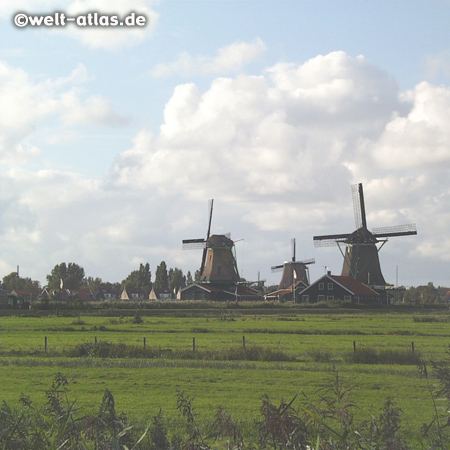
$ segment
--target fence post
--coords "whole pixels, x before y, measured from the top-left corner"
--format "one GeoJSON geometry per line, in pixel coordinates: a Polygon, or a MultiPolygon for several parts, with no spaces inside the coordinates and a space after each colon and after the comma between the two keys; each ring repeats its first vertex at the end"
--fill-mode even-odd
{"type": "Polygon", "coordinates": [[[245,336],[243,336],[243,348],[247,347],[246,346],[246,343],[245,336]]]}
{"type": "Polygon", "coordinates": [[[193,352],[195,352],[196,343],[195,340],[195,336],[193,339],[193,352]]]}
{"type": "Polygon", "coordinates": [[[411,342],[411,350],[413,354],[415,353],[415,349],[414,342],[411,342]]]}
{"type": "Polygon", "coordinates": [[[48,339],[46,335],[44,341],[45,352],[47,352],[48,344],[48,339]]]}
{"type": "Polygon", "coordinates": [[[353,341],[353,351],[356,352],[356,341],[353,341]]]}
{"type": "Polygon", "coordinates": [[[95,336],[94,341],[96,345],[98,343],[97,336],[95,336]]]}
{"type": "Polygon", "coordinates": [[[143,340],[143,346],[145,350],[146,347],[146,337],[144,337],[143,340]]]}

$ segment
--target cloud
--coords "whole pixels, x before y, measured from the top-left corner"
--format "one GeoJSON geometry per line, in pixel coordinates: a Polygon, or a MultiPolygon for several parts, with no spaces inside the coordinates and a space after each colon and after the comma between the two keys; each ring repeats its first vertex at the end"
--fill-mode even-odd
{"type": "Polygon", "coordinates": [[[448,125],[450,118],[450,89],[443,86],[436,86],[426,82],[422,82],[411,91],[405,94],[412,106],[407,115],[396,117],[387,124],[383,133],[377,143],[376,160],[380,166],[401,170],[412,169],[422,172],[425,168],[441,170],[445,167],[450,169],[450,132],[448,125]]]}
{"type": "Polygon", "coordinates": [[[141,15],[146,16],[146,23],[144,27],[139,26],[127,27],[85,27],[69,23],[63,28],[45,28],[48,33],[57,33],[61,36],[70,37],[91,48],[113,51],[138,45],[150,37],[157,23],[159,15],[152,8],[154,0],[129,0],[125,2],[121,0],[73,0],[66,2],[59,0],[46,0],[42,1],[30,0],[21,0],[17,1],[3,0],[0,6],[0,17],[11,19],[16,12],[24,12],[31,15],[41,15],[52,14],[56,11],[65,13],[66,17],[86,16],[90,13],[96,12],[100,15],[115,15],[123,21],[127,16],[134,12],[136,16],[141,15]]]}
{"type": "Polygon", "coordinates": [[[445,77],[446,79],[450,78],[450,51],[446,50],[435,54],[427,55],[425,62],[425,67],[426,75],[427,79],[435,80],[441,76],[445,77]]]}
{"type": "Polygon", "coordinates": [[[203,56],[198,56],[194,57],[186,52],[180,53],[176,61],[169,63],[161,63],[155,66],[151,71],[151,75],[157,78],[175,75],[186,77],[201,74],[205,74],[209,75],[234,73],[240,71],[245,64],[257,58],[266,51],[266,47],[262,40],[258,38],[251,42],[236,42],[227,46],[220,48],[215,57],[203,56]]]}
{"type": "Polygon", "coordinates": [[[58,118],[63,126],[87,125],[92,126],[102,125],[115,126],[124,123],[125,119],[116,113],[107,99],[96,95],[86,97],[80,88],[89,78],[86,68],[80,63],[66,78],[48,79],[37,81],[22,69],[16,68],[0,61],[0,126],[0,160],[9,164],[21,164],[30,158],[40,154],[40,150],[26,140],[31,136],[38,125],[50,118],[58,118]]]}
{"type": "Polygon", "coordinates": [[[302,193],[315,200],[317,190],[330,190],[338,179],[350,180],[352,175],[348,167],[356,157],[360,138],[379,134],[394,114],[400,114],[405,105],[398,99],[399,90],[394,81],[386,74],[372,66],[362,57],[352,58],[341,51],[324,56],[320,56],[298,67],[288,64],[279,64],[266,71],[266,76],[252,76],[242,75],[235,78],[216,78],[207,92],[201,93],[193,83],[178,86],[166,106],[164,114],[165,121],[157,139],[138,139],[134,148],[120,156],[115,167],[118,177],[124,183],[139,183],[159,189],[165,184],[165,174],[178,175],[169,182],[186,191],[193,198],[207,198],[210,192],[235,201],[273,197],[277,200],[302,193]],[[211,179],[217,180],[211,189],[211,179]]]}

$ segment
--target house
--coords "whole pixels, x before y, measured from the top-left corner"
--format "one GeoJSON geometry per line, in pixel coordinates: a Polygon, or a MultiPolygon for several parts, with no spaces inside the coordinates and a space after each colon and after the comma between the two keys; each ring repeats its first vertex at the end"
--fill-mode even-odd
{"type": "Polygon", "coordinates": [[[163,301],[169,301],[173,299],[174,299],[174,294],[168,289],[160,289],[152,287],[152,289],[149,295],[149,300],[154,300],[154,301],[158,300],[163,301]]]}
{"type": "Polygon", "coordinates": [[[302,303],[315,303],[323,301],[341,300],[348,301],[359,304],[382,304],[382,297],[379,293],[352,277],[348,276],[343,276],[331,275],[331,272],[326,272],[328,273],[300,292],[299,299],[302,303]]]}
{"type": "Polygon", "coordinates": [[[144,290],[141,288],[133,288],[127,287],[129,288],[124,288],[121,294],[120,299],[123,300],[127,300],[140,301],[144,300],[144,290]]]}
{"type": "Polygon", "coordinates": [[[49,289],[45,286],[37,298],[39,300],[46,300],[69,301],[79,300],[86,301],[95,301],[95,296],[91,289],[86,287],[77,289],[49,289]]]}
{"type": "Polygon", "coordinates": [[[90,288],[81,288],[77,289],[65,290],[69,292],[68,293],[69,297],[74,300],[90,301],[94,301],[95,300],[95,296],[93,292],[90,288]]]}
{"type": "Polygon", "coordinates": [[[120,299],[119,298],[119,296],[117,292],[114,288],[104,288],[99,290],[97,294],[97,298],[100,300],[112,301],[120,299]]]}
{"type": "Polygon", "coordinates": [[[220,283],[193,283],[181,289],[180,294],[181,300],[201,300],[224,301],[260,301],[262,298],[258,291],[244,284],[236,284],[232,283],[228,284],[220,283]]]}
{"type": "Polygon", "coordinates": [[[296,303],[300,302],[300,294],[308,285],[303,281],[297,281],[297,282],[288,287],[284,289],[280,289],[267,294],[263,297],[267,301],[295,301],[296,303]],[[295,286],[295,291],[293,290],[295,286]]]}
{"type": "Polygon", "coordinates": [[[31,304],[32,296],[32,292],[25,290],[14,290],[2,298],[3,307],[15,309],[29,309],[31,304]]]}

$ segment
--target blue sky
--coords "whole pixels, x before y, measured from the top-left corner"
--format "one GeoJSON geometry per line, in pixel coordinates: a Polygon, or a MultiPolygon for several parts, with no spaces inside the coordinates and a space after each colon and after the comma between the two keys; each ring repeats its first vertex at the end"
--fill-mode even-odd
{"type": "Polygon", "coordinates": [[[205,235],[208,198],[215,198],[214,233],[230,232],[237,242],[238,264],[245,278],[255,279],[258,272],[271,283],[277,283],[280,274],[270,274],[270,266],[290,259],[290,239],[296,236],[299,259],[316,258],[310,276],[317,279],[327,266],[339,274],[343,259],[337,249],[314,249],[312,235],[354,231],[350,184],[364,182],[369,228],[417,222],[419,236],[391,240],[380,253],[385,279],[394,284],[397,265],[400,284],[416,285],[434,281],[436,285],[450,285],[450,238],[446,236],[450,212],[450,133],[447,128],[450,117],[450,1],[428,1],[160,0],[75,0],[63,1],[4,0],[0,6],[0,187],[0,276],[6,275],[20,265],[21,274],[43,282],[53,266],[63,261],[80,263],[89,275],[108,281],[121,281],[142,262],[150,262],[153,272],[162,259],[170,266],[193,271],[199,266],[200,254],[181,251],[181,239],[205,235]],[[77,28],[16,28],[11,20],[18,11],[38,15],[60,11],[74,15],[97,11],[104,14],[146,13],[149,23],[145,28],[97,30],[77,28]]]}

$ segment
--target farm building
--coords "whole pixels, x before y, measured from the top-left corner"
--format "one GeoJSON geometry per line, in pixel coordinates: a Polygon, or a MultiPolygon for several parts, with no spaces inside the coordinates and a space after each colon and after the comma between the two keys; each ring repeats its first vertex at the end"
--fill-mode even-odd
{"type": "Polygon", "coordinates": [[[175,297],[173,293],[168,289],[160,289],[152,287],[152,289],[149,295],[149,300],[153,300],[168,301],[172,300],[175,297]]]}
{"type": "Polygon", "coordinates": [[[144,290],[139,288],[124,288],[121,294],[120,299],[123,300],[145,300],[145,297],[144,290]]]}
{"type": "Polygon", "coordinates": [[[350,276],[343,276],[331,275],[331,272],[326,272],[328,273],[306,288],[299,294],[299,301],[305,303],[315,303],[323,301],[330,301],[337,300],[350,301],[359,304],[381,304],[383,297],[376,291],[361,282],[350,276]]]}

